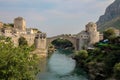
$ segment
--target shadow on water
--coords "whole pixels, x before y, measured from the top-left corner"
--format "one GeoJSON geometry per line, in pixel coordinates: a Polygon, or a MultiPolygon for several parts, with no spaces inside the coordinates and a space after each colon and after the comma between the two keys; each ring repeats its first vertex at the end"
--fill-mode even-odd
{"type": "Polygon", "coordinates": [[[57,51],[61,54],[63,54],[68,55],[73,54],[74,51],[73,50],[69,50],[68,48],[68,50],[62,49],[57,49],[57,51]]]}
{"type": "Polygon", "coordinates": [[[76,64],[75,60],[74,60],[66,55],[64,54],[67,52],[61,51],[57,50],[59,51],[55,51],[50,58],[49,60],[48,58],[46,70],[45,72],[40,72],[37,77],[38,77],[38,80],[88,80],[87,77],[86,73],[81,69],[80,68],[76,68],[76,64]],[[65,53],[62,53],[63,52],[65,53]]]}

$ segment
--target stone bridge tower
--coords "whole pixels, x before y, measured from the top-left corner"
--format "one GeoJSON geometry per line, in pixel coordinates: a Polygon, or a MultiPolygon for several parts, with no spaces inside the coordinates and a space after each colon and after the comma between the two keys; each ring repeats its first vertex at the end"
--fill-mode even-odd
{"type": "Polygon", "coordinates": [[[41,53],[43,53],[47,51],[47,50],[46,46],[47,48],[46,43],[46,33],[38,33],[37,35],[36,33],[35,40],[34,41],[36,50],[37,50],[41,53]]]}
{"type": "Polygon", "coordinates": [[[97,25],[95,23],[91,22],[89,22],[86,26],[86,30],[82,31],[81,32],[77,34],[77,36],[79,43],[78,41],[79,46],[79,49],[77,50],[87,49],[93,47],[93,43],[94,45],[97,41],[98,43],[100,39],[99,38],[99,32],[97,30],[97,25]]]}
{"type": "Polygon", "coordinates": [[[97,25],[95,23],[91,22],[89,22],[86,26],[86,31],[88,32],[89,36],[89,46],[90,46],[96,43],[97,41],[98,43],[100,39],[99,38],[99,32],[97,30],[97,25]]]}

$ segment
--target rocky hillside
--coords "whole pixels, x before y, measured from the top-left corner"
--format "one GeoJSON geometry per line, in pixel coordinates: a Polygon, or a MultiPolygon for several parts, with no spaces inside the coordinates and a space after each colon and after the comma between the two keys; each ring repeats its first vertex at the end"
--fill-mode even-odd
{"type": "Polygon", "coordinates": [[[120,29],[120,0],[115,0],[112,4],[107,7],[104,15],[100,16],[99,20],[97,21],[98,29],[102,31],[103,30],[109,27],[113,27],[119,29],[120,29]]]}

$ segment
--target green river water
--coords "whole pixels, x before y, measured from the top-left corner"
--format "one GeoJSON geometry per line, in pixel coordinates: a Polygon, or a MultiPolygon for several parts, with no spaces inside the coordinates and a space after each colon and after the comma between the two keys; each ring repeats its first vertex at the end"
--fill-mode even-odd
{"type": "Polygon", "coordinates": [[[41,68],[42,66],[42,71],[39,73],[37,77],[38,77],[38,80],[88,80],[87,77],[86,73],[81,69],[76,67],[76,63],[75,60],[74,60],[70,57],[67,56],[69,55],[66,55],[60,51],[55,51],[51,56],[50,58],[46,60],[47,59],[42,59],[43,61],[41,65],[42,65],[41,68]]]}

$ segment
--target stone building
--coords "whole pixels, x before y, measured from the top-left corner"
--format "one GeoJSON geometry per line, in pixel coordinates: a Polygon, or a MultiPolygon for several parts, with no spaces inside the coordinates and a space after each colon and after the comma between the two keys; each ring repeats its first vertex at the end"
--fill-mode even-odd
{"type": "Polygon", "coordinates": [[[1,21],[0,23],[0,28],[2,28],[3,27],[3,23],[1,21]]]}
{"type": "Polygon", "coordinates": [[[87,24],[86,27],[86,32],[88,32],[89,36],[89,45],[92,45],[96,43],[97,41],[98,43],[100,39],[99,36],[100,38],[99,34],[100,35],[98,31],[97,30],[97,25],[95,23],[91,22],[87,24]]]}
{"type": "Polygon", "coordinates": [[[0,24],[0,35],[7,37],[10,37],[11,38],[13,43],[14,43],[14,46],[18,46],[19,44],[18,40],[19,40],[20,37],[24,37],[27,41],[29,46],[34,45],[32,44],[37,44],[35,45],[37,49],[38,48],[42,50],[41,51],[46,48],[46,35],[47,34],[43,33],[37,29],[35,28],[28,28],[26,27],[26,23],[25,19],[21,17],[18,17],[14,19],[14,27],[11,26],[3,27],[3,23],[1,21],[0,24]],[[39,33],[39,38],[36,39],[36,36],[38,36],[38,31],[39,33]]]}
{"type": "Polygon", "coordinates": [[[84,31],[80,31],[82,32],[78,33],[76,37],[78,38],[79,42],[79,50],[83,49],[87,49],[88,47],[92,47],[94,43],[95,44],[97,41],[98,43],[100,39],[100,35],[98,31],[97,30],[97,25],[95,23],[91,22],[89,22],[86,26],[86,30],[84,31]]]}
{"type": "Polygon", "coordinates": [[[26,24],[25,20],[21,17],[18,17],[14,19],[14,28],[25,31],[26,29],[26,24]]]}
{"type": "Polygon", "coordinates": [[[12,30],[9,26],[8,28],[3,28],[2,31],[4,36],[8,37],[12,37],[12,30]]]}
{"type": "MultiPolygon", "coordinates": [[[[38,33],[38,29],[34,28],[27,28],[26,30],[27,34],[37,34],[38,33]]],[[[39,30],[39,32],[40,32],[40,31],[39,30]]]]}
{"type": "MultiPolygon", "coordinates": [[[[35,38],[37,34],[38,36],[37,32],[39,31],[41,35],[43,33],[38,30],[39,29],[31,28],[27,28],[26,26],[26,22],[22,17],[18,17],[14,19],[14,26],[13,33],[14,31],[14,36],[12,36],[12,40],[13,40],[15,46],[18,46],[18,40],[20,37],[24,37],[27,41],[29,46],[33,45],[34,43],[38,43],[34,46],[37,46],[39,44],[40,46],[44,43],[39,42],[39,39],[38,42],[35,42],[35,38]]],[[[43,44],[46,45],[46,44],[47,43],[43,44]]],[[[36,47],[36,49],[37,48],[39,47],[36,47]]],[[[45,41],[46,41],[46,40],[45,39],[45,41]]]]}

